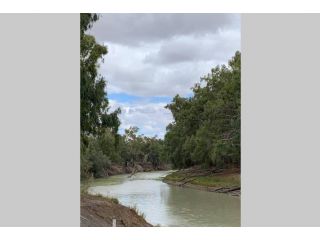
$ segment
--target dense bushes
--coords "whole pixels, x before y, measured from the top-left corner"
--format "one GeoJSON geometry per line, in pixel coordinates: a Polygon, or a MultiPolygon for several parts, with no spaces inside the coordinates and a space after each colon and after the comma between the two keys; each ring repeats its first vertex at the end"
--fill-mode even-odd
{"type": "Polygon", "coordinates": [[[121,154],[121,159],[127,164],[133,164],[134,162],[138,162],[151,163],[154,168],[158,167],[162,164],[166,163],[166,160],[163,155],[163,140],[159,139],[155,137],[147,137],[142,135],[138,135],[138,127],[132,127],[126,130],[125,129],[125,134],[121,138],[121,144],[120,148],[121,154]]]}

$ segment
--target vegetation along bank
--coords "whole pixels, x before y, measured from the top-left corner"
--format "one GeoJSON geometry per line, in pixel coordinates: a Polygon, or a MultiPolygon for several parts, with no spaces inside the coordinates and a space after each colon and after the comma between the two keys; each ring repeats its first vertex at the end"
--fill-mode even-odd
{"type": "Polygon", "coordinates": [[[241,192],[240,173],[240,169],[235,168],[235,169],[220,170],[214,169],[203,169],[199,167],[190,168],[174,172],[166,176],[163,181],[169,184],[181,187],[186,187],[201,190],[212,192],[222,193],[226,193],[235,196],[240,196],[241,192]]]}

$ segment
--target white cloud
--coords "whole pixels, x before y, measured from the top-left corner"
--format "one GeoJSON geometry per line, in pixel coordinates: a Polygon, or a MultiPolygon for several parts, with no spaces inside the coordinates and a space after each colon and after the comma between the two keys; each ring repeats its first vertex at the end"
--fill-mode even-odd
{"type": "Polygon", "coordinates": [[[119,107],[121,108],[121,113],[120,118],[121,124],[120,133],[123,133],[125,128],[126,129],[132,126],[136,126],[140,129],[140,133],[142,133],[146,136],[152,137],[156,135],[161,138],[164,138],[165,129],[168,124],[173,121],[173,119],[170,111],[164,108],[167,103],[148,103],[138,102],[126,103],[122,103],[112,100],[110,100],[111,111],[119,107]]]}
{"type": "Polygon", "coordinates": [[[240,49],[240,35],[238,29],[234,29],[224,30],[219,29],[216,33],[212,34],[196,35],[187,36],[183,35],[182,36],[178,36],[168,41],[163,42],[159,49],[146,56],[144,60],[145,63],[165,64],[165,65],[178,63],[185,62],[195,62],[200,61],[209,62],[214,60],[218,63],[222,63],[226,62],[227,58],[234,54],[235,51],[240,49]]]}
{"type": "Polygon", "coordinates": [[[150,43],[143,46],[128,47],[123,45],[107,43],[109,52],[101,66],[101,72],[106,78],[108,82],[108,91],[111,93],[124,93],[141,96],[168,96],[172,97],[178,94],[185,96],[191,92],[190,89],[202,77],[210,72],[211,68],[219,64],[225,64],[234,55],[235,51],[240,49],[240,31],[230,30],[228,31],[220,31],[216,34],[205,35],[201,37],[189,36],[190,37],[181,36],[169,41],[150,43]]]}
{"type": "Polygon", "coordinates": [[[175,13],[157,14],[115,14],[109,13],[107,14],[102,14],[98,22],[96,22],[90,32],[92,34],[100,41],[104,41],[107,39],[111,42],[129,46],[140,45],[152,42],[158,42],[162,40],[167,40],[175,36],[184,35],[202,35],[208,33],[215,33],[218,29],[235,28],[240,28],[240,14],[225,14],[217,13],[213,14],[209,13],[185,13],[179,14],[175,13]]]}

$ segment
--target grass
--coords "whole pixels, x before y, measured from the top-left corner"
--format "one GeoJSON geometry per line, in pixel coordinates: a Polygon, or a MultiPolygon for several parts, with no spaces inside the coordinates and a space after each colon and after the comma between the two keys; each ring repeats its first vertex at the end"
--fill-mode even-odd
{"type": "Polygon", "coordinates": [[[139,211],[136,205],[129,207],[130,209],[136,212],[136,214],[144,219],[145,219],[145,214],[144,213],[139,211]]]}
{"type": "Polygon", "coordinates": [[[100,194],[95,194],[93,195],[88,193],[87,191],[87,187],[85,186],[82,187],[81,185],[81,194],[85,195],[89,195],[90,196],[99,198],[108,200],[112,202],[112,203],[119,204],[119,200],[116,198],[103,195],[99,193],[100,194]]]}
{"type": "Polygon", "coordinates": [[[116,204],[119,204],[119,200],[116,198],[107,196],[100,194],[96,194],[93,196],[96,196],[100,198],[106,199],[116,204]]]}
{"type": "Polygon", "coordinates": [[[108,197],[108,199],[112,202],[116,204],[119,204],[119,200],[116,198],[112,197],[108,197]]]}
{"type": "Polygon", "coordinates": [[[180,181],[187,177],[188,176],[184,173],[182,173],[178,171],[176,172],[174,172],[168,175],[163,179],[165,180],[176,181],[180,181]]]}
{"type": "Polygon", "coordinates": [[[163,179],[176,182],[183,181],[190,179],[190,180],[192,180],[187,182],[196,185],[211,187],[236,187],[241,185],[240,182],[240,174],[226,174],[220,175],[222,174],[213,175],[190,177],[184,172],[179,171],[168,175],[163,179]]]}
{"type": "Polygon", "coordinates": [[[99,186],[110,185],[118,184],[124,181],[123,176],[124,175],[113,175],[115,176],[101,178],[97,178],[93,179],[93,178],[89,180],[89,185],[93,187],[95,186],[99,186]]]}
{"type": "Polygon", "coordinates": [[[236,187],[240,186],[240,175],[238,174],[230,174],[232,175],[212,176],[206,176],[194,177],[196,178],[189,183],[191,183],[197,185],[212,187],[236,187]]]}

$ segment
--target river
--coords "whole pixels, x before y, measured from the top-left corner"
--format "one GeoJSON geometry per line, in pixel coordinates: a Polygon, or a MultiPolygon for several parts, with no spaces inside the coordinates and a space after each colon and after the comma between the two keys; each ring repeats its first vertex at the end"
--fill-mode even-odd
{"type": "Polygon", "coordinates": [[[163,177],[167,175],[171,171],[159,171],[155,172],[149,172],[137,173],[133,176],[127,175],[121,175],[113,176],[108,178],[95,180],[94,184],[87,190],[92,194],[100,194],[111,197],[117,198],[122,205],[136,207],[140,213],[144,214],[146,220],[153,225],[166,226],[182,226],[186,227],[191,226],[240,226],[240,198],[221,193],[216,193],[187,188],[180,187],[169,185],[161,181],[163,177]]]}

